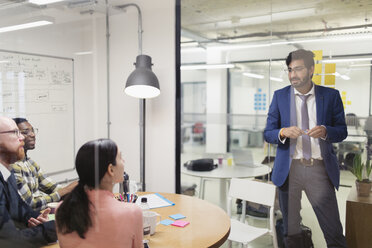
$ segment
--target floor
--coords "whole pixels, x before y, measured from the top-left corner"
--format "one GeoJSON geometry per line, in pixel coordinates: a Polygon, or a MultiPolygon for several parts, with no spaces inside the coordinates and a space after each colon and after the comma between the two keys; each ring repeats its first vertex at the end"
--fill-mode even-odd
{"type": "MultiPolygon", "coordinates": [[[[303,195],[302,200],[302,209],[301,213],[303,220],[303,224],[311,228],[314,247],[319,248],[326,247],[326,244],[315,215],[311,206],[304,193],[303,195]]],[[[350,187],[354,184],[355,178],[349,171],[341,171],[341,187],[336,193],[338,201],[340,216],[343,226],[345,229],[346,200],[350,190],[350,187]]],[[[205,155],[203,146],[199,146],[194,144],[184,144],[183,150],[184,152],[181,157],[182,164],[188,160],[200,158],[207,156],[216,158],[222,155],[212,154],[205,155]]],[[[217,180],[206,181],[205,192],[205,200],[217,205],[222,206],[219,194],[219,181],[217,180]]],[[[273,247],[272,241],[269,236],[264,236],[256,241],[252,242],[249,247],[256,248],[264,248],[273,247]]],[[[260,163],[265,156],[265,148],[260,147],[258,148],[248,148],[252,151],[254,162],[260,163]]],[[[185,175],[181,175],[181,184],[186,185],[199,184],[199,179],[185,175]]],[[[266,225],[266,221],[259,220],[255,220],[258,225],[266,225]]],[[[228,247],[226,242],[220,247],[228,247]]],[[[233,247],[240,247],[239,245],[233,243],[233,247]]],[[[227,159],[230,155],[228,154],[223,156],[227,159]]],[[[198,185],[196,191],[196,196],[198,193],[198,185]]]]}

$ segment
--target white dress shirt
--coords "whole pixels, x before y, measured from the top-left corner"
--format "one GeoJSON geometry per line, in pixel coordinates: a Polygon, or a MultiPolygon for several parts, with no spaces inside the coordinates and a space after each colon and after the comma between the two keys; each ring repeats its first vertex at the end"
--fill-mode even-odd
{"type": "Polygon", "coordinates": [[[11,173],[4,165],[0,163],[0,172],[1,172],[3,177],[6,182],[7,182],[8,179],[11,174],[11,173]]]}
{"type": "MultiPolygon", "coordinates": [[[[309,120],[309,129],[314,128],[317,124],[317,119],[316,106],[314,84],[310,91],[304,95],[310,95],[307,100],[307,105],[309,120]]],[[[302,95],[300,92],[295,89],[294,90],[296,106],[297,126],[301,129],[302,126],[301,109],[302,100],[299,95],[302,95]]],[[[320,150],[319,139],[310,137],[311,147],[311,158],[316,159],[322,159],[320,150]]],[[[293,159],[299,159],[303,158],[302,140],[302,136],[297,137],[297,142],[293,157],[293,159]]],[[[305,131],[307,130],[302,130],[305,131]]]]}
{"type": "MultiPolygon", "coordinates": [[[[309,120],[309,129],[314,128],[317,124],[317,119],[316,106],[314,84],[309,92],[303,95],[312,95],[307,98],[307,104],[309,120]]],[[[302,95],[298,90],[294,89],[296,109],[297,123],[297,127],[302,128],[301,108],[302,100],[299,95],[302,95]]],[[[322,160],[319,142],[319,138],[314,138],[310,137],[311,147],[311,158],[316,159],[322,160]]],[[[302,136],[298,136],[296,146],[293,156],[293,159],[299,159],[303,158],[302,140],[302,136]]],[[[284,145],[286,139],[280,139],[280,133],[279,135],[280,140],[284,145]]],[[[302,130],[305,131],[307,130],[302,130]]]]}

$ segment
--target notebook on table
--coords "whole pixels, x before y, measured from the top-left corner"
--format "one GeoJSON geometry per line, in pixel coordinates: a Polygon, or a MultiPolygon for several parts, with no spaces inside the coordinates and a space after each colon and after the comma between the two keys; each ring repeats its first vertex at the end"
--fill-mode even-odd
{"type": "Polygon", "coordinates": [[[147,202],[149,206],[150,210],[151,209],[170,206],[176,205],[174,203],[167,199],[165,197],[158,193],[152,193],[154,194],[149,194],[143,195],[138,198],[136,202],[137,205],[140,205],[141,201],[141,198],[145,197],[147,198],[147,202]]]}

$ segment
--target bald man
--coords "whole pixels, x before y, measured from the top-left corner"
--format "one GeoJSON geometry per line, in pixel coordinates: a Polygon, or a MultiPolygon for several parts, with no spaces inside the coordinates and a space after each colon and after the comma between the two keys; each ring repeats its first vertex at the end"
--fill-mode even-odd
{"type": "Polygon", "coordinates": [[[38,247],[56,241],[57,239],[54,221],[48,221],[48,215],[51,209],[47,209],[41,214],[32,210],[30,206],[25,203],[18,194],[16,182],[15,178],[10,166],[13,163],[24,158],[24,137],[20,132],[15,122],[11,119],[7,117],[0,117],[0,247],[38,247]]]}

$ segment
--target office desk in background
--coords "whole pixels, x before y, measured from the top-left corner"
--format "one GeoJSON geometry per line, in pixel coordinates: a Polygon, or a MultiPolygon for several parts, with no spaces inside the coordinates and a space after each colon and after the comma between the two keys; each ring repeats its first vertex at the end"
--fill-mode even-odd
{"type": "Polygon", "coordinates": [[[362,151],[365,147],[367,145],[368,139],[366,134],[363,130],[356,128],[352,126],[348,126],[347,128],[348,132],[348,137],[347,135],[346,139],[339,143],[338,142],[341,152],[351,152],[362,153],[362,151]],[[350,149],[354,144],[356,151],[350,151],[350,149]]]}
{"type": "MultiPolygon", "coordinates": [[[[161,215],[162,219],[171,219],[169,215],[181,213],[186,216],[185,220],[191,223],[184,228],[171,226],[165,226],[161,224],[157,225],[155,234],[151,236],[149,244],[150,248],[173,248],[177,247],[188,248],[193,248],[220,247],[226,240],[230,232],[230,218],[221,208],[206,201],[197,198],[184,195],[167,193],[159,193],[163,196],[174,203],[174,206],[153,209],[150,211],[154,211],[161,215]]],[[[58,242],[57,244],[46,246],[43,248],[59,248],[58,242]]],[[[144,192],[140,192],[139,195],[148,194],[144,192]]]]}
{"type": "Polygon", "coordinates": [[[200,179],[199,198],[204,199],[205,191],[205,184],[206,180],[215,179],[220,179],[220,189],[221,203],[223,204],[223,208],[227,209],[226,208],[227,194],[231,178],[253,178],[259,176],[263,176],[268,174],[271,172],[271,168],[269,166],[261,164],[256,164],[255,163],[256,167],[243,166],[235,165],[229,166],[225,164],[220,165],[215,169],[211,171],[195,171],[187,170],[183,165],[181,171],[183,174],[195,177],[199,177],[200,179]]]}

